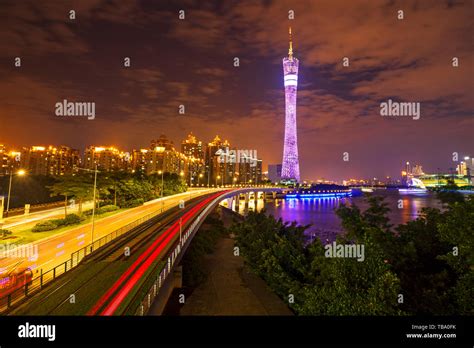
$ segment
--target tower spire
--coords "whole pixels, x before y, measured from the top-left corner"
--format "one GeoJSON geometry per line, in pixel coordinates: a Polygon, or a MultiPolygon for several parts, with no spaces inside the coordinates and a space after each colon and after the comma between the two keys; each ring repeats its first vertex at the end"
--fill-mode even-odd
{"type": "Polygon", "coordinates": [[[292,30],[290,25],[289,30],[289,49],[288,53],[290,61],[291,60],[293,60],[293,56],[292,39],[292,30]]]}

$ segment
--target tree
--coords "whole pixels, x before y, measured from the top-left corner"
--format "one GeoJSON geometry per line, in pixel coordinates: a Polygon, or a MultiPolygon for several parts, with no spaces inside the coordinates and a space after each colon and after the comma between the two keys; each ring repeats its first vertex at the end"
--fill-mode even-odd
{"type": "Polygon", "coordinates": [[[82,214],[82,205],[85,200],[92,198],[93,194],[93,182],[90,181],[90,176],[76,175],[78,176],[67,176],[59,177],[59,181],[48,187],[48,188],[53,196],[57,195],[61,195],[65,197],[65,216],[67,216],[67,203],[68,197],[72,197],[76,199],[79,206],[79,215],[82,214]]]}
{"type": "Polygon", "coordinates": [[[366,197],[370,207],[363,212],[354,204],[338,208],[336,212],[341,219],[344,232],[336,238],[337,244],[356,244],[364,246],[365,258],[362,263],[353,258],[325,258],[324,247],[319,238],[308,244],[304,238],[304,230],[308,227],[283,222],[263,213],[250,213],[245,220],[232,226],[232,230],[237,236],[236,241],[244,258],[252,270],[264,279],[271,288],[286,301],[291,293],[295,301],[289,305],[298,313],[308,315],[386,315],[421,314],[436,315],[473,314],[474,282],[474,197],[450,199],[445,202],[444,209],[426,208],[417,219],[393,228],[388,219],[389,210],[381,197],[366,197]],[[404,301],[398,301],[401,293],[404,301]]]}
{"type": "MultiPolygon", "coordinates": [[[[391,266],[384,262],[382,252],[371,239],[371,235],[366,235],[364,241],[368,249],[364,263],[353,259],[329,259],[325,257],[325,250],[319,238],[307,246],[304,233],[308,226],[299,226],[295,223],[285,223],[263,213],[250,213],[244,222],[234,225],[231,230],[237,235],[237,242],[242,254],[252,270],[264,279],[269,286],[287,302],[289,295],[293,295],[294,302],[289,304],[297,313],[307,315],[355,315],[397,314],[401,312],[396,301],[399,288],[399,281],[395,274],[390,270],[391,266]]],[[[348,243],[342,239],[338,243],[348,243]]]]}

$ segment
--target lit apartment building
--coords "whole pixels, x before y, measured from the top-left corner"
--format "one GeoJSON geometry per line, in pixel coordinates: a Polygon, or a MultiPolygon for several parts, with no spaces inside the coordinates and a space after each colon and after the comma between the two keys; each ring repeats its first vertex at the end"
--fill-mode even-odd
{"type": "MultiPolygon", "coordinates": [[[[56,176],[72,174],[76,172],[80,162],[79,151],[65,146],[56,147],[51,145],[49,146],[40,146],[24,147],[19,155],[21,168],[26,170],[31,175],[41,175],[56,176]]],[[[13,157],[18,158],[18,153],[13,157]]]]}
{"type": "Polygon", "coordinates": [[[131,157],[129,153],[121,151],[114,147],[94,146],[90,146],[86,148],[84,155],[84,168],[87,169],[94,170],[97,164],[99,170],[106,171],[126,171],[130,169],[131,165],[131,157]]]}

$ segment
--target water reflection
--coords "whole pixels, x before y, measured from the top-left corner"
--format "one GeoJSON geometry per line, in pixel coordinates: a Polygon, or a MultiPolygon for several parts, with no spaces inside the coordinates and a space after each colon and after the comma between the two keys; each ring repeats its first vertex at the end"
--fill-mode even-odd
{"type": "MultiPolygon", "coordinates": [[[[261,211],[264,207],[267,213],[289,222],[296,221],[302,225],[311,225],[306,232],[309,239],[318,237],[324,241],[332,242],[341,230],[341,224],[340,220],[335,213],[335,209],[342,204],[349,204],[354,203],[362,210],[369,208],[363,196],[355,196],[357,197],[333,198],[278,199],[265,201],[263,198],[255,199],[249,199],[247,205],[243,199],[238,201],[234,200],[232,206],[233,210],[245,215],[250,211],[261,211]]],[[[380,190],[373,193],[375,195],[382,196],[390,209],[389,216],[391,223],[395,225],[405,223],[418,217],[422,208],[429,207],[441,207],[439,202],[432,193],[427,193],[420,195],[401,195],[395,190],[380,190]]]]}

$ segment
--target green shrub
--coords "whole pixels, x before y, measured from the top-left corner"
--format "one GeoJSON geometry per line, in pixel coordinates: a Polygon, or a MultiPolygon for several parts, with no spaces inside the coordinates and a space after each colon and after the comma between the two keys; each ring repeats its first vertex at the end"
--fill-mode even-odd
{"type": "Polygon", "coordinates": [[[66,220],[64,219],[54,219],[49,221],[51,222],[57,226],[58,227],[65,226],[66,224],[66,220]]]}
{"type": "Polygon", "coordinates": [[[49,220],[58,227],[66,226],[70,225],[79,224],[85,218],[78,216],[80,215],[73,214],[69,214],[65,217],[67,218],[59,219],[57,219],[49,220]]]}
{"type": "Polygon", "coordinates": [[[102,207],[101,207],[96,210],[96,214],[103,214],[109,212],[115,211],[119,209],[119,207],[114,205],[106,205],[102,207]]]}
{"type": "Polygon", "coordinates": [[[57,228],[59,226],[52,222],[52,220],[47,220],[49,221],[40,222],[35,225],[32,230],[34,232],[40,232],[53,230],[57,228]]]}
{"type": "Polygon", "coordinates": [[[12,232],[8,230],[4,229],[0,229],[0,235],[3,237],[5,237],[12,234],[12,232]]]}
{"type": "Polygon", "coordinates": [[[123,205],[124,208],[130,208],[139,206],[143,204],[144,202],[144,200],[140,198],[141,199],[133,199],[125,202],[123,205]]]}
{"type": "Polygon", "coordinates": [[[79,216],[80,215],[72,214],[68,214],[64,220],[65,220],[65,225],[71,225],[78,224],[84,219],[79,216]]]}

